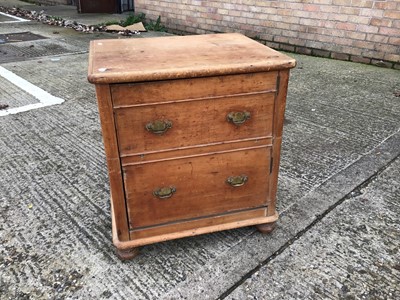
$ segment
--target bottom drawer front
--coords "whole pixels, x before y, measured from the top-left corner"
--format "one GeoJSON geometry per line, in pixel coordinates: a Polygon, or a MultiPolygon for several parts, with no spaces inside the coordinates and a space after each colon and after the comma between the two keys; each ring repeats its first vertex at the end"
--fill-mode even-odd
{"type": "Polygon", "coordinates": [[[270,148],[266,147],[257,149],[236,151],[228,153],[207,155],[194,158],[188,158],[157,162],[124,167],[124,178],[130,227],[135,228],[156,225],[171,222],[214,215],[263,206],[267,204],[270,155],[270,148]]]}

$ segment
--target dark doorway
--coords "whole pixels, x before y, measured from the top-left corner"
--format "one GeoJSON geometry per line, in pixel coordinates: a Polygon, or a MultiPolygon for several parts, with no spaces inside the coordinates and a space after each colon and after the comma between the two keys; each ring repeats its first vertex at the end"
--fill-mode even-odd
{"type": "Polygon", "coordinates": [[[121,13],[127,11],[134,11],[134,0],[74,0],[77,4],[78,12],[83,13],[121,13]]]}
{"type": "Polygon", "coordinates": [[[77,3],[78,12],[81,13],[118,13],[120,12],[119,1],[117,0],[78,0],[77,3]]]}

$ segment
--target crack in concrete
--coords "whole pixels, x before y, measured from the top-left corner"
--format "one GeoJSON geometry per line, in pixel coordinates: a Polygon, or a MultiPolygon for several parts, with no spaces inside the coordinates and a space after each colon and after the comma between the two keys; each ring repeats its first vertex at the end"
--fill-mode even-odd
{"type": "MultiPolygon", "coordinates": [[[[227,297],[247,280],[260,270],[263,267],[267,265],[284,251],[292,244],[325,218],[330,212],[342,204],[347,200],[356,198],[362,194],[362,190],[366,188],[382,173],[393,164],[396,160],[400,158],[400,153],[391,160],[386,164],[379,169],[373,174],[357,186],[350,192],[340,199],[321,214],[316,216],[316,219],[290,239],[276,251],[266,259],[259,264],[254,268],[247,273],[238,281],[216,299],[222,300],[227,297]]],[[[254,235],[258,232],[253,232],[254,235]]]]}

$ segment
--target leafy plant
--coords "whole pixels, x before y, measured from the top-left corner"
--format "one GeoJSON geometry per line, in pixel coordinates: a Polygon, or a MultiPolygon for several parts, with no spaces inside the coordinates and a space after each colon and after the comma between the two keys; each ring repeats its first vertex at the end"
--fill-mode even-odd
{"type": "Polygon", "coordinates": [[[133,15],[135,14],[130,14],[126,19],[121,21],[120,24],[121,26],[125,27],[136,23],[143,22],[144,22],[145,18],[145,14],[143,13],[139,13],[141,14],[133,15]]]}
{"type": "Polygon", "coordinates": [[[161,23],[161,16],[159,16],[155,22],[151,20],[146,21],[146,16],[144,13],[136,14],[138,15],[131,14],[124,20],[119,21],[115,20],[109,21],[105,23],[99,24],[99,26],[106,25],[104,26],[115,25],[119,25],[123,27],[124,27],[137,23],[142,22],[146,30],[152,31],[156,31],[165,32],[166,30],[165,25],[164,27],[161,23]]]}
{"type": "Polygon", "coordinates": [[[114,20],[113,21],[109,21],[101,24],[102,25],[108,26],[111,25],[115,25],[120,24],[120,21],[114,20]]]}
{"type": "Polygon", "coordinates": [[[156,22],[151,21],[147,22],[144,24],[146,29],[152,31],[158,31],[165,32],[166,30],[166,29],[161,23],[161,16],[159,16],[156,21],[156,22]]]}

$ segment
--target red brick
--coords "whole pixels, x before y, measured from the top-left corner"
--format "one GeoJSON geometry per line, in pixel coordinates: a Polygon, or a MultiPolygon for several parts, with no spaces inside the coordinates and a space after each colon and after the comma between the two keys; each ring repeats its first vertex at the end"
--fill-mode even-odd
{"type": "Polygon", "coordinates": [[[279,49],[282,50],[290,52],[294,52],[295,51],[295,47],[291,45],[284,44],[280,44],[279,49]]]}
{"type": "Polygon", "coordinates": [[[396,53],[398,48],[397,46],[391,45],[384,43],[382,44],[375,44],[375,50],[386,54],[391,53],[396,53]]]}
{"type": "Polygon", "coordinates": [[[396,28],[400,28],[400,20],[396,20],[392,22],[391,27],[396,28]]]}
{"type": "Polygon", "coordinates": [[[400,36],[400,29],[394,28],[384,27],[380,27],[379,32],[381,34],[395,36],[400,36]]]}
{"type": "Polygon", "coordinates": [[[311,55],[312,51],[311,49],[304,47],[296,47],[295,51],[298,53],[307,55],[311,55]]]}
{"type": "Polygon", "coordinates": [[[370,19],[369,17],[361,16],[352,16],[349,18],[349,22],[351,22],[357,24],[368,25],[370,23],[370,19]]]}
{"type": "Polygon", "coordinates": [[[375,1],[374,6],[374,8],[386,10],[390,9],[392,10],[396,9],[396,1],[385,1],[383,2],[379,1],[375,1]]]}
{"type": "Polygon", "coordinates": [[[399,18],[400,20],[400,11],[394,11],[388,10],[384,12],[383,16],[389,18],[398,20],[399,18]]]}
{"type": "Polygon", "coordinates": [[[345,37],[345,33],[348,32],[343,30],[337,29],[331,29],[324,34],[329,34],[336,38],[337,37],[345,37]]]}
{"type": "Polygon", "coordinates": [[[323,49],[325,44],[322,43],[314,40],[309,40],[307,41],[306,42],[306,46],[311,48],[322,49],[323,49]]]}
{"type": "Polygon", "coordinates": [[[364,50],[363,52],[362,50],[362,55],[368,57],[379,59],[383,59],[384,55],[384,53],[381,53],[377,51],[369,50],[364,50]]]}
{"type": "Polygon", "coordinates": [[[275,36],[273,40],[275,42],[282,43],[286,43],[288,44],[290,40],[288,37],[280,36],[275,36]]]}
{"type": "Polygon", "coordinates": [[[357,30],[362,32],[369,33],[377,33],[379,29],[379,28],[375,26],[363,25],[358,25],[357,28],[357,30]]]}
{"type": "Polygon", "coordinates": [[[315,39],[321,42],[325,42],[330,43],[334,42],[334,37],[330,35],[317,35],[316,34],[315,39]]]}
{"type": "Polygon", "coordinates": [[[284,3],[281,1],[262,1],[260,2],[265,2],[268,6],[268,4],[272,7],[279,8],[283,8],[285,7],[285,3],[284,3]]]}
{"type": "Polygon", "coordinates": [[[330,20],[345,22],[349,19],[349,16],[347,15],[341,14],[337,13],[339,14],[333,14],[330,16],[330,20]]]}
{"type": "Polygon", "coordinates": [[[387,27],[391,26],[392,22],[392,20],[379,18],[371,18],[370,23],[370,25],[377,26],[382,26],[387,27]]]}
{"type": "MultiPolygon", "coordinates": [[[[360,8],[352,7],[341,6],[340,9],[340,13],[354,15],[359,15],[361,9],[360,8]]],[[[338,7],[334,7],[336,8],[336,13],[338,8],[338,7]]]]}
{"type": "Polygon", "coordinates": [[[348,61],[350,57],[350,55],[348,54],[342,53],[332,52],[331,54],[331,58],[335,59],[348,61]]]}
{"type": "Polygon", "coordinates": [[[371,62],[371,58],[360,56],[356,56],[352,55],[350,58],[350,60],[354,62],[361,63],[370,64],[371,62]]]}
{"type": "Polygon", "coordinates": [[[337,29],[346,30],[354,31],[356,28],[357,27],[356,24],[350,23],[337,23],[336,27],[337,29]]]}
{"type": "Polygon", "coordinates": [[[315,34],[309,33],[305,33],[301,32],[300,34],[299,32],[299,38],[306,40],[313,40],[315,38],[315,34]]]}
{"type": "Polygon", "coordinates": [[[350,44],[354,47],[355,47],[363,49],[368,49],[372,50],[375,49],[375,43],[366,41],[355,40],[350,44]]]}
{"type": "Polygon", "coordinates": [[[383,10],[380,10],[368,8],[362,8],[360,14],[361,16],[374,17],[382,17],[383,15],[383,10]]]}
{"type": "Polygon", "coordinates": [[[388,43],[394,45],[400,46],[400,37],[389,37],[388,43]]]}
{"type": "Polygon", "coordinates": [[[335,43],[335,44],[339,45],[350,46],[354,41],[350,39],[343,37],[335,37],[334,41],[335,43]]]}
{"type": "Polygon", "coordinates": [[[340,6],[344,6],[348,4],[350,1],[346,0],[333,0],[332,3],[332,4],[340,6]]]}
{"type": "Polygon", "coordinates": [[[324,4],[324,6],[330,4],[332,4],[332,0],[312,0],[311,3],[320,4],[324,4]]]}
{"type": "Polygon", "coordinates": [[[372,8],[373,4],[373,1],[359,0],[351,0],[351,5],[353,6],[369,8],[372,8]]]}
{"type": "Polygon", "coordinates": [[[310,12],[309,18],[312,19],[323,20],[327,20],[329,16],[329,13],[322,12],[318,11],[314,12],[310,12]]]}
{"type": "Polygon", "coordinates": [[[332,13],[336,13],[338,11],[338,7],[337,6],[329,5],[321,5],[320,7],[320,11],[325,12],[332,13]]]}
{"type": "Polygon", "coordinates": [[[309,33],[319,33],[321,32],[321,28],[319,27],[308,26],[306,27],[307,29],[306,31],[309,33]]]}
{"type": "Polygon", "coordinates": [[[391,62],[389,62],[381,60],[371,59],[371,64],[375,65],[380,67],[391,68],[393,67],[393,63],[391,62]]]}
{"type": "Polygon", "coordinates": [[[320,10],[320,6],[318,5],[308,4],[304,4],[304,6],[303,7],[305,11],[316,12],[318,12],[320,10]]]}
{"type": "Polygon", "coordinates": [[[391,54],[387,53],[386,55],[385,53],[384,60],[386,60],[391,62],[395,62],[399,63],[400,61],[400,55],[398,54],[391,54]]]}
{"type": "Polygon", "coordinates": [[[379,43],[387,43],[389,39],[389,37],[384,35],[372,34],[367,34],[366,39],[368,41],[379,43]]]}
{"type": "Polygon", "coordinates": [[[330,56],[330,51],[323,50],[313,49],[312,51],[312,55],[316,56],[321,57],[329,58],[330,56]]]}
{"type": "Polygon", "coordinates": [[[272,41],[273,39],[273,35],[264,33],[263,32],[260,36],[261,39],[265,41],[272,41]]]}

